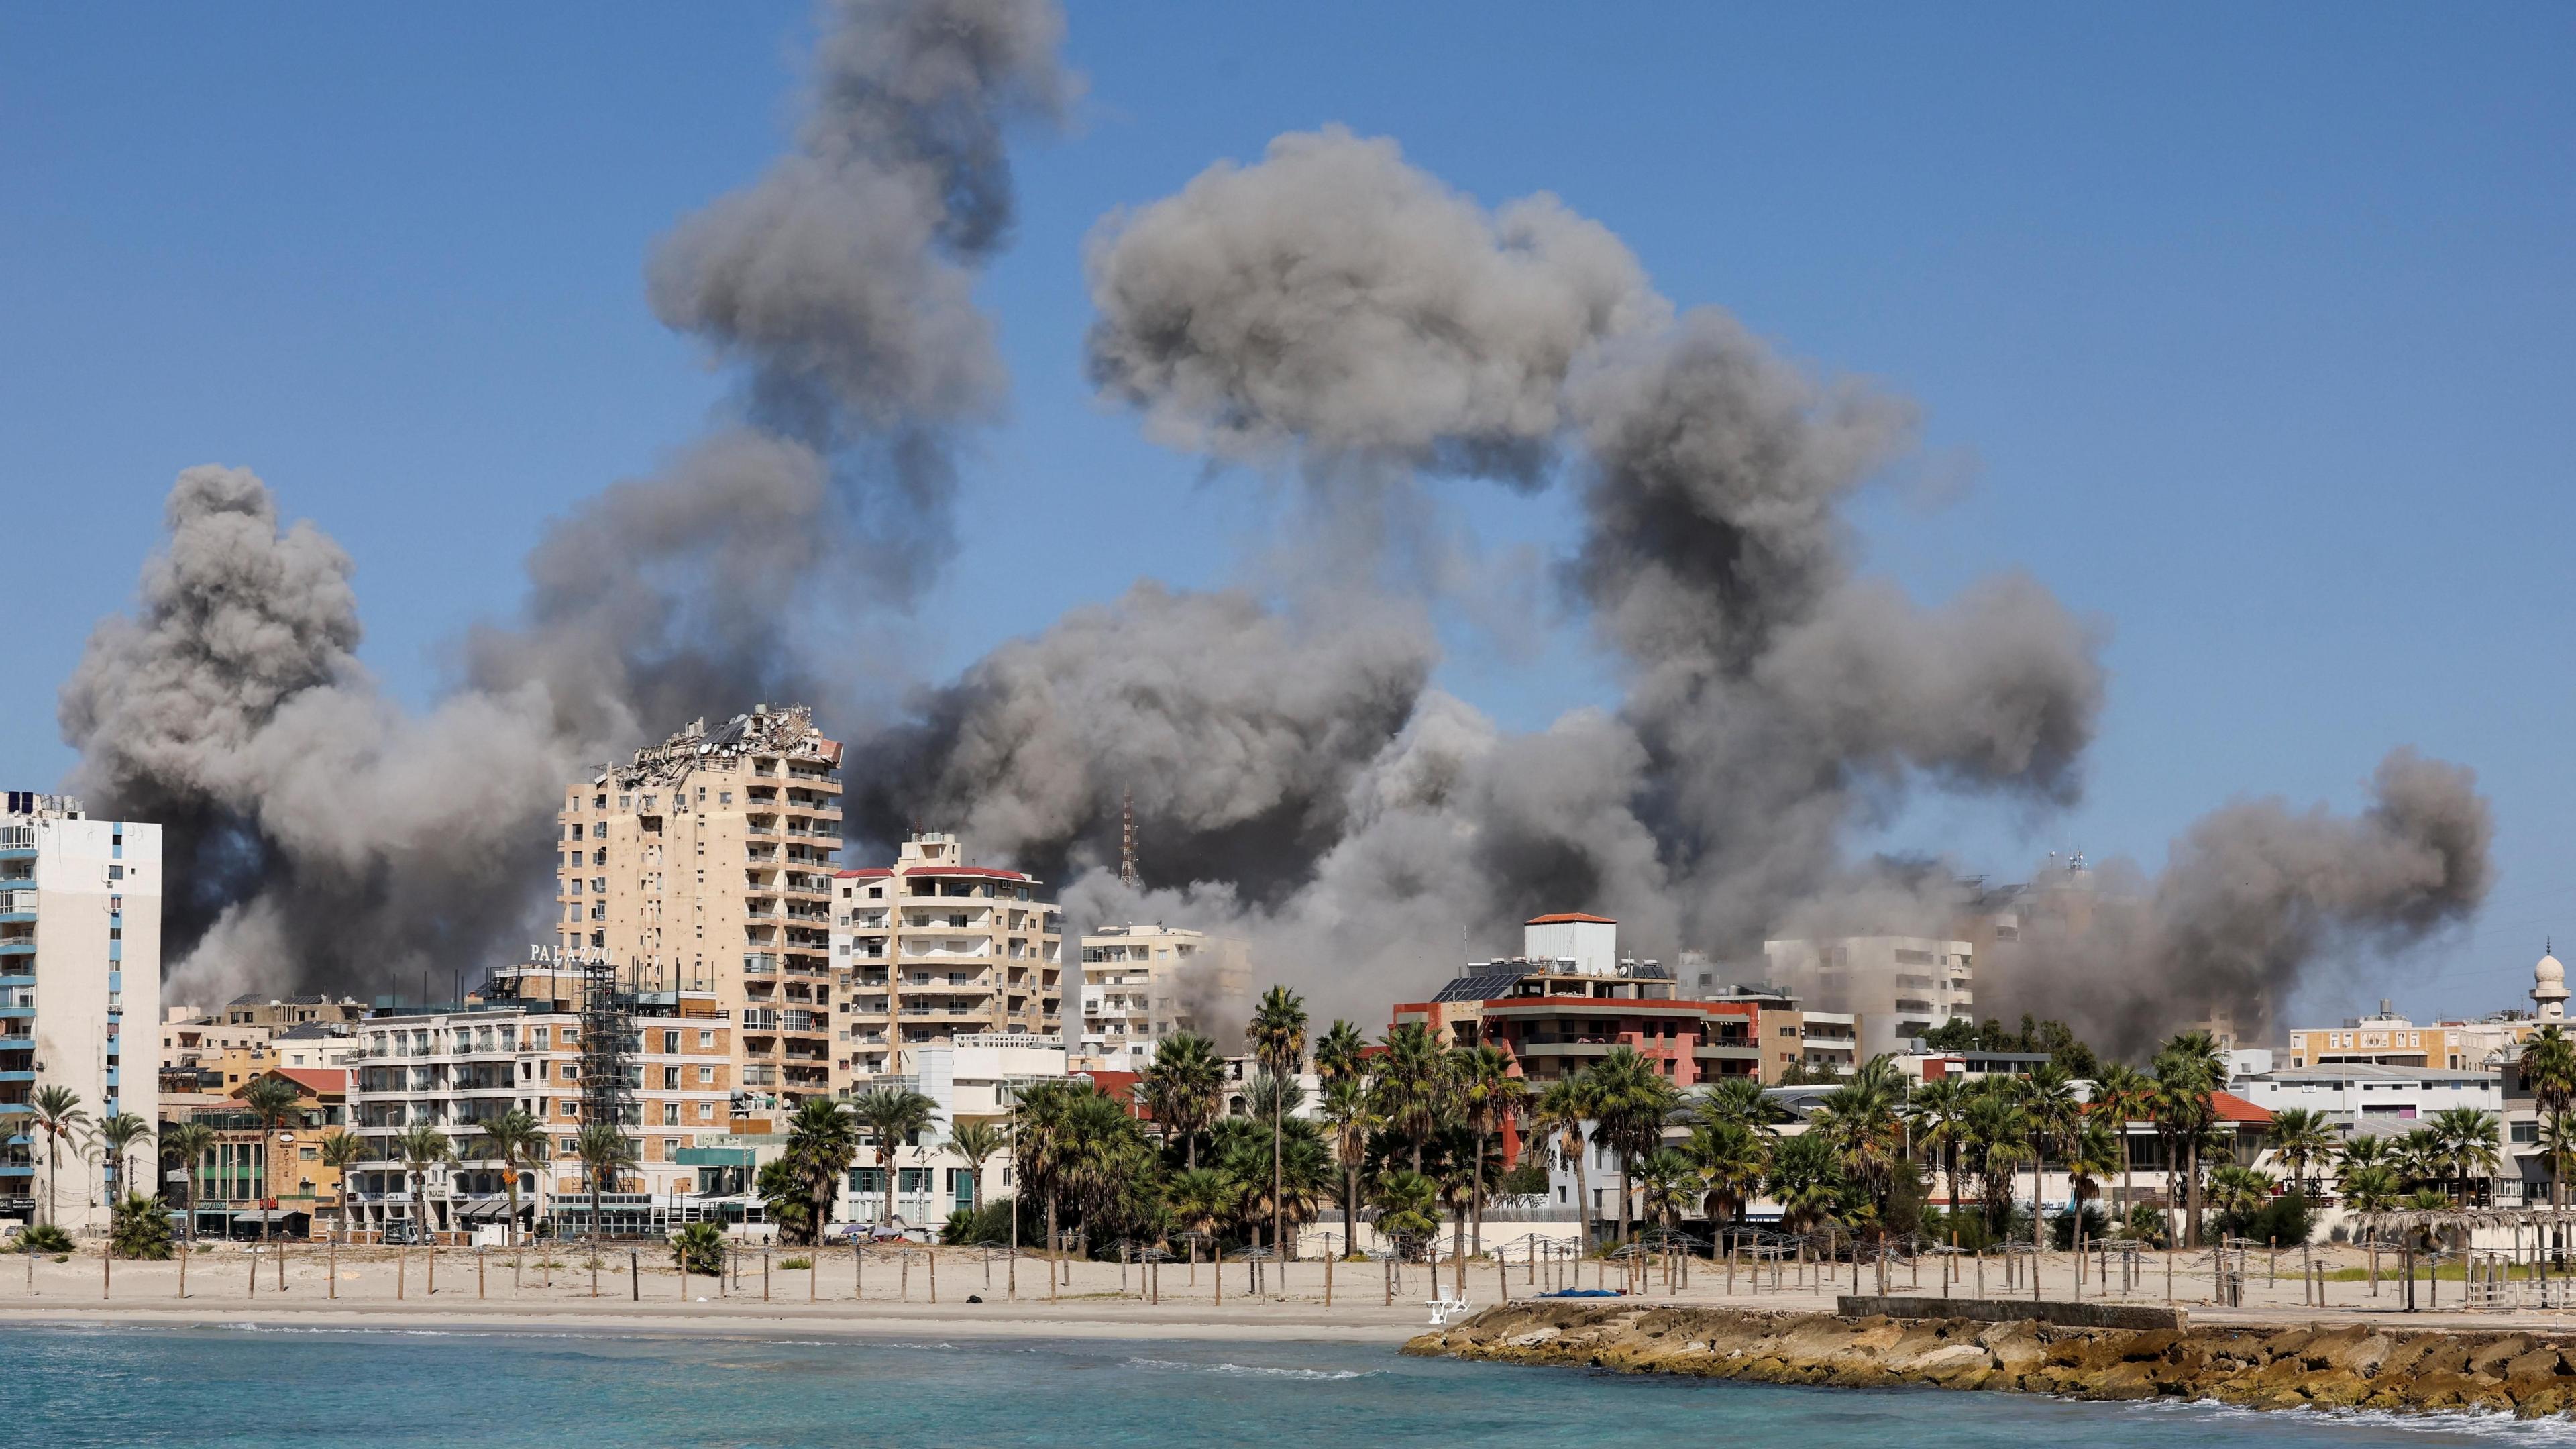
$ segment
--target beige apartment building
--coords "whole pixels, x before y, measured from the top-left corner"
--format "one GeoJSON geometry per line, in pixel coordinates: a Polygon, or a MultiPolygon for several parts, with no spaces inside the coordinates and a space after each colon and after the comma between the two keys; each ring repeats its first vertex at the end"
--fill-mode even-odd
{"type": "MultiPolygon", "coordinates": [[[[481,997],[456,1007],[382,1009],[359,1024],[347,1098],[350,1128],[376,1146],[373,1159],[350,1173],[351,1226],[373,1232],[410,1219],[415,1207],[411,1182],[390,1141],[407,1127],[430,1124],[447,1132],[458,1160],[430,1170],[426,1184],[431,1230],[446,1233],[507,1218],[508,1170],[484,1151],[476,1125],[515,1108],[532,1113],[549,1134],[548,1162],[519,1171],[522,1226],[553,1216],[572,1231],[587,1231],[589,1202],[577,1141],[584,1120],[583,973],[532,962],[495,970],[481,997]]],[[[746,1123],[734,1117],[735,1031],[713,991],[645,989],[634,1002],[626,1061],[633,1120],[624,1125],[637,1156],[601,1205],[613,1231],[659,1231],[696,1216],[700,1171],[689,1154],[701,1137],[775,1125],[765,1118],[746,1123]]]]}
{"type": "Polygon", "coordinates": [[[918,1073],[922,1048],[955,1046],[961,1036],[1013,1035],[1056,1038],[1062,1033],[1060,909],[1039,897],[1041,882],[1026,873],[967,865],[955,834],[921,831],[904,842],[893,866],[842,871],[832,883],[831,961],[841,970],[840,1035],[833,1056],[834,1088],[845,1091],[869,1078],[918,1073]]]}
{"type": "Polygon", "coordinates": [[[1215,1036],[1221,1027],[1231,1036],[1249,1007],[1252,988],[1249,950],[1244,942],[1185,928],[1132,924],[1102,927],[1081,939],[1081,1058],[1110,1070],[1139,1071],[1150,1061],[1157,1041],[1180,1030],[1215,1036]]]}
{"type": "Polygon", "coordinates": [[[841,843],[841,745],[820,735],[807,707],[759,708],[710,730],[702,720],[565,790],[558,875],[559,944],[566,953],[609,956],[625,977],[646,991],[706,993],[739,1029],[732,1038],[741,1087],[755,1095],[764,1111],[832,1090],[831,919],[833,861],[841,843]]]}
{"type": "Polygon", "coordinates": [[[2524,1012],[2476,1020],[2448,1019],[2424,1025],[2394,1012],[2390,1001],[2382,1000],[2377,1015],[2346,1019],[2337,1027],[2290,1030],[2288,1066],[2293,1070],[2323,1066],[2370,1065],[2448,1071],[2497,1071],[2517,1056],[2521,1043],[2544,1023],[2524,1012]]]}

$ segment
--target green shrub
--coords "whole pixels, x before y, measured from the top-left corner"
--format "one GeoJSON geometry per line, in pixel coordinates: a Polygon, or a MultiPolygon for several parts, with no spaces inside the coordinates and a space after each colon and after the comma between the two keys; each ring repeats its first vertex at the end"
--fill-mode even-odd
{"type": "Polygon", "coordinates": [[[158,1199],[140,1194],[130,1194],[117,1203],[113,1211],[110,1242],[113,1253],[119,1257],[148,1261],[162,1261],[171,1258],[173,1250],[171,1233],[166,1210],[158,1199]]]}
{"type": "Polygon", "coordinates": [[[8,1252],[66,1255],[75,1251],[75,1242],[66,1231],[54,1224],[37,1224],[26,1228],[8,1240],[6,1247],[8,1252]]]}
{"type": "MultiPolygon", "coordinates": [[[[2051,1236],[2054,1247],[2061,1251],[2072,1250],[2074,1243],[2075,1215],[2061,1212],[2051,1219],[2051,1236]]],[[[2083,1206],[2081,1215],[2085,1240],[2089,1243],[2104,1238],[2107,1230],[2107,1220],[2101,1209],[2095,1204],[2088,1202],[2083,1206]]]]}
{"type": "Polygon", "coordinates": [[[778,1261],[778,1266],[782,1271],[793,1270],[811,1270],[815,1264],[811,1256],[799,1255],[784,1258],[778,1261]]]}
{"type": "Polygon", "coordinates": [[[722,1227],[716,1223],[700,1222],[683,1225],[671,1238],[674,1262],[683,1272],[707,1276],[721,1276],[727,1243],[722,1227]]]}

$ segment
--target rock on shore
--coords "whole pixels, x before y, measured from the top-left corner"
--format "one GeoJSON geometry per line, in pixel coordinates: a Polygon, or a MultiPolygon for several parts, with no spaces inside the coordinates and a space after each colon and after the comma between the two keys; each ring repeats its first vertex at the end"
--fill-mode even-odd
{"type": "Polygon", "coordinates": [[[1405,1352],[1495,1361],[1696,1375],[1774,1383],[1867,1387],[1913,1385],[2042,1393],[2092,1400],[2204,1399],[2257,1408],[2366,1408],[2404,1411],[2507,1410],[2528,1418],[2576,1411],[2576,1339],[2520,1332],[2398,1331],[2363,1325],[2312,1329],[2221,1326],[2142,1330],[2057,1327],[2027,1321],[2007,1323],[1697,1309],[1514,1304],[1410,1340],[1405,1352]]]}

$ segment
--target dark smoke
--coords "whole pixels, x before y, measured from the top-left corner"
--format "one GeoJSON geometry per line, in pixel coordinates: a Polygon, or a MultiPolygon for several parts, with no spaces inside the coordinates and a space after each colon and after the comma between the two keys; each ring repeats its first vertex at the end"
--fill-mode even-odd
{"type": "Polygon", "coordinates": [[[1070,89],[1055,63],[1063,22],[1052,0],[839,0],[822,6],[812,88],[793,151],[756,182],[684,220],[653,254],[647,277],[655,310],[741,380],[736,414],[655,476],[621,482],[576,506],[532,552],[523,617],[470,637],[464,686],[420,718],[387,701],[353,660],[358,627],[346,556],[307,524],[280,533],[268,491],[246,471],[192,468],[172,492],[168,549],[147,567],[138,615],[103,622],[62,698],[64,734],[84,755],[73,784],[103,809],[164,822],[189,895],[169,921],[175,989],[359,987],[474,963],[530,932],[531,904],[550,884],[544,860],[555,793],[575,772],[697,716],[721,716],[758,700],[826,694],[840,674],[797,620],[909,599],[950,550],[955,451],[965,431],[1000,416],[1006,379],[971,288],[1011,221],[1005,130],[1056,115],[1070,89]]]}
{"type": "MultiPolygon", "coordinates": [[[[1149,850],[1142,893],[1093,868],[1067,888],[1071,920],[1170,919],[1249,935],[1262,976],[1306,984],[1329,1010],[1369,1011],[1436,983],[1464,954],[1510,947],[1526,914],[1575,907],[1612,913],[1640,953],[1746,959],[1784,928],[1948,932],[1961,902],[1950,868],[1847,861],[1845,838],[1919,786],[2047,809],[2073,803],[2104,695],[2098,633],[2025,574],[1996,575],[1931,608],[1861,571],[1845,508],[1858,491],[1913,452],[1915,409],[1861,384],[1817,381],[1714,308],[1676,317],[1617,238],[1544,196],[1488,211],[1404,163],[1393,144],[1330,131],[1279,138],[1257,166],[1215,166],[1173,197],[1109,219],[1092,241],[1091,377],[1167,444],[1298,476],[1328,519],[1363,519],[1337,546],[1421,505],[1420,474],[1469,472],[1542,487],[1564,459],[1583,493],[1587,527],[1565,573],[1570,591],[1629,670],[1625,703],[1515,736],[1438,690],[1390,697],[1367,655],[1305,621],[1352,608],[1351,570],[1332,571],[1329,596],[1280,588],[1267,611],[1208,613],[1186,639],[1113,624],[1120,671],[1150,676],[1308,636],[1298,695],[1365,694],[1404,728],[1378,748],[1360,731],[1262,755],[1254,792],[1297,805],[1253,869],[1193,850],[1219,817],[1200,805],[1241,786],[1242,755],[1198,741],[1269,734],[1270,700],[1200,690],[1098,707],[1099,729],[1049,729],[1044,753],[979,747],[1063,703],[1059,674],[1027,660],[1104,653],[1098,619],[1010,646],[946,694],[889,764],[880,814],[1009,823],[974,843],[1049,867],[1098,863],[1141,739],[1177,741],[1138,802],[1149,850]]],[[[2393,797],[2363,823],[2249,832],[2237,806],[2203,823],[2153,894],[2158,943],[2139,974],[2254,1013],[2338,939],[2404,940],[2457,918],[2476,901],[2485,861],[2482,809],[2461,778],[2427,783],[2414,765],[2386,784],[2393,797]],[[2296,889],[2217,891],[2247,869],[2208,861],[2242,852],[2296,889]]],[[[2022,979],[2090,980],[2070,956],[2022,979]]]]}
{"type": "Polygon", "coordinates": [[[2278,1009],[2321,960],[2353,964],[2414,946],[2477,909],[2490,885],[2491,813],[2470,771],[2398,749],[2381,762],[2372,780],[2373,805],[2345,818],[2317,807],[2301,812],[2276,798],[2231,803],[2201,818],[2173,844],[2165,870],[2149,884],[2119,877],[2088,890],[2044,892],[2033,901],[2021,939],[1990,952],[1988,977],[2014,1008],[2065,1019],[2117,1054],[2142,1057],[2157,1038],[2209,1012],[2233,1023],[2240,1041],[2271,1042],[2278,1009]]]}

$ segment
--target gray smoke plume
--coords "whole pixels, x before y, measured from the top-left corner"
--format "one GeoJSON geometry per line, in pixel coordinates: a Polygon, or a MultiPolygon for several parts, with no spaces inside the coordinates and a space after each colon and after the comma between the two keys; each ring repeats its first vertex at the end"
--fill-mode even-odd
{"type": "Polygon", "coordinates": [[[421,964],[470,967],[531,930],[556,792],[575,772],[690,718],[830,690],[839,673],[798,621],[909,598],[949,552],[955,452],[963,433],[1000,415],[1004,373],[971,294],[979,266],[1007,236],[1011,213],[1005,132],[1056,116],[1071,91],[1054,58],[1064,29],[1054,0],[833,0],[821,7],[811,89],[794,149],[754,183],[682,221],[651,257],[647,287],[656,312],[742,381],[733,415],[655,476],[621,482],[576,506],[534,549],[523,617],[472,632],[461,688],[420,718],[386,700],[353,660],[359,631],[346,556],[307,524],[280,533],[268,491],[246,471],[190,469],[171,494],[169,547],[147,567],[139,613],[102,622],[61,702],[65,738],[84,754],[73,783],[105,811],[164,822],[184,894],[168,920],[175,990],[222,990],[251,978],[279,988],[406,983],[421,964]]]}
{"type": "MultiPolygon", "coordinates": [[[[1262,976],[1306,985],[1324,1010],[1370,1011],[1436,984],[1465,953],[1513,947],[1518,920],[1545,908],[1605,911],[1641,953],[1745,957],[1783,925],[1924,914],[1945,934],[1958,899],[1951,871],[1847,861],[1846,837],[1923,786],[2045,811],[2074,801],[2103,698],[2099,633],[2024,574],[2000,574],[1928,608],[1862,571],[1844,510],[1858,491],[1913,451],[1914,408],[1865,385],[1817,381],[1713,308],[1676,317],[1614,235],[1543,196],[1487,210],[1407,165],[1392,144],[1330,131],[1279,138],[1259,165],[1213,167],[1176,195],[1104,222],[1086,259],[1097,308],[1089,371],[1105,397],[1138,409],[1151,436],[1224,462],[1293,467],[1328,516],[1418,505],[1417,474],[1464,471],[1542,487],[1565,457],[1585,500],[1586,530],[1564,571],[1570,593],[1630,670],[1624,705],[1516,736],[1439,691],[1376,700],[1403,728],[1372,750],[1363,731],[1265,757],[1257,791],[1332,829],[1272,832],[1257,871],[1194,853],[1203,820],[1167,802],[1227,797],[1241,756],[1191,745],[1158,759],[1143,831],[1180,847],[1147,860],[1142,892],[1094,869],[1067,887],[1069,921],[1163,919],[1250,936],[1262,976]]],[[[2428,931],[2474,903],[2484,832],[2460,822],[2462,792],[2399,773],[2398,795],[2360,826],[2257,832],[2242,847],[2300,889],[2233,895],[2204,883],[2219,842],[2246,833],[2231,812],[2212,818],[2155,893],[2164,953],[2217,981],[2252,978],[2275,992],[2341,933],[2428,931]],[[2407,848],[2454,821],[2438,849],[2407,848]]],[[[1063,696],[1054,671],[998,664],[940,697],[911,750],[892,752],[881,816],[927,804],[941,820],[1009,822],[971,845],[1051,867],[1095,862],[1111,831],[1126,728],[1048,731],[1046,760],[967,745],[1049,714],[1063,696]]],[[[1157,639],[1138,629],[1114,650],[1124,671],[1175,674],[1250,640],[1305,633],[1314,670],[1361,681],[1364,659],[1300,624],[1314,599],[1288,590],[1271,616],[1232,611],[1215,631],[1157,639]]],[[[1222,690],[1151,702],[1187,716],[1187,731],[1149,725],[1147,738],[1263,737],[1262,710],[1222,690]]],[[[1074,646],[1052,635],[1004,652],[1048,657],[1074,646]]],[[[1350,611],[1349,575],[1334,575],[1334,608],[1350,611]]]]}
{"type": "Polygon", "coordinates": [[[1166,878],[1193,871],[1258,895],[1286,885],[1343,831],[1348,783],[1409,717],[1436,655],[1428,624],[1413,609],[1368,609],[1328,620],[1282,618],[1243,593],[1173,593],[1147,581],[1110,606],[1076,610],[1040,636],[1005,644],[950,686],[917,702],[918,722],[852,754],[850,810],[864,832],[897,839],[913,820],[959,831],[978,849],[1057,878],[1072,864],[1100,864],[1094,828],[1131,798],[1146,828],[1147,869],[1166,878]]]}
{"type": "Polygon", "coordinates": [[[2349,818],[2318,807],[2299,812],[2278,797],[2231,803],[2199,819],[2172,846],[2166,866],[2150,883],[2119,867],[2105,883],[2040,891],[2028,903],[2020,940],[1998,945],[1981,964],[2012,1008],[2064,1019],[2116,1054],[2142,1057],[2158,1037],[2205,1016],[2232,1023],[2240,1041],[2270,1042],[2278,1008],[2321,960],[2351,966],[2419,943],[2473,913],[2490,887],[2491,812],[2470,771],[2400,749],[2385,757],[2372,778],[2372,805],[2349,818]]]}

